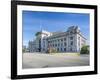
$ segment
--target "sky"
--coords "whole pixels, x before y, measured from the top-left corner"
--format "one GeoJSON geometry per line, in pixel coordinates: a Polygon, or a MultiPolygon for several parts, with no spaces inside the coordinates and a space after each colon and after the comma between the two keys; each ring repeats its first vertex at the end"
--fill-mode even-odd
{"type": "Polygon", "coordinates": [[[69,13],[65,12],[67,13],[61,12],[45,12],[41,11],[43,12],[39,11],[23,11],[22,14],[22,18],[23,34],[23,45],[28,46],[29,39],[30,40],[34,40],[35,38],[35,33],[41,30],[41,29],[44,30],[51,32],[60,31],[67,31],[68,27],[73,26],[79,26],[82,33],[87,39],[87,40],[89,44],[90,37],[89,39],[90,35],[90,29],[89,25],[90,27],[89,21],[90,23],[90,18],[89,14],[83,13],[69,13]]]}

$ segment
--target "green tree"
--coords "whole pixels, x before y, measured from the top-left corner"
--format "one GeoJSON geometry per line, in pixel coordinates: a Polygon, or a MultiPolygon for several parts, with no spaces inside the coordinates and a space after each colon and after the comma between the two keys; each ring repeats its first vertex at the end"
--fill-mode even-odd
{"type": "Polygon", "coordinates": [[[34,35],[37,36],[42,33],[40,32],[38,32],[34,35]]]}
{"type": "Polygon", "coordinates": [[[89,46],[83,46],[81,49],[80,54],[89,54],[89,46]]]}
{"type": "Polygon", "coordinates": [[[23,54],[25,52],[27,51],[24,49],[22,49],[23,54]]]}

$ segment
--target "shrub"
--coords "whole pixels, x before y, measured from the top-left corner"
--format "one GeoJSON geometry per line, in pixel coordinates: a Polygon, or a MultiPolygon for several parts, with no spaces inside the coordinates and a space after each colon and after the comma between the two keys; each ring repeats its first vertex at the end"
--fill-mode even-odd
{"type": "Polygon", "coordinates": [[[89,46],[83,46],[81,49],[80,54],[89,54],[89,46]]]}
{"type": "Polygon", "coordinates": [[[57,53],[57,50],[53,48],[49,48],[47,51],[47,53],[57,53]]]}
{"type": "Polygon", "coordinates": [[[52,49],[51,53],[57,53],[57,50],[56,49],[52,49]]]}
{"type": "Polygon", "coordinates": [[[35,34],[37,36],[42,33],[40,32],[38,32],[35,34]]]}

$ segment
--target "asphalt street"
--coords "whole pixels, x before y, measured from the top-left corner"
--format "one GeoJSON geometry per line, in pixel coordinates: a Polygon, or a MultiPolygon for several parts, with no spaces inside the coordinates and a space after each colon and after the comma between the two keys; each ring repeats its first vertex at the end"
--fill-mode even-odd
{"type": "Polygon", "coordinates": [[[44,54],[40,53],[23,53],[22,64],[23,69],[30,68],[40,68],[55,67],[60,67],[75,66],[88,66],[89,64],[89,55],[74,55],[76,54],[70,55],[66,53],[51,54],[47,54],[43,53],[44,54]]]}

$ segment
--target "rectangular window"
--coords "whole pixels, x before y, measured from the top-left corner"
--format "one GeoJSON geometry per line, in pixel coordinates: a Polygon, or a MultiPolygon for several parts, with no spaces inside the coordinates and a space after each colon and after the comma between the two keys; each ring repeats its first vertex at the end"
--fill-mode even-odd
{"type": "Polygon", "coordinates": [[[50,43],[50,41],[47,42],[50,43]]]}
{"type": "Polygon", "coordinates": [[[70,40],[73,40],[73,37],[70,37],[70,40]]]}
{"type": "Polygon", "coordinates": [[[63,41],[63,39],[60,40],[63,41]]]}
{"type": "Polygon", "coordinates": [[[73,41],[71,41],[70,45],[73,45],[73,41]]]}
{"type": "Polygon", "coordinates": [[[55,44],[55,48],[57,45],[58,44],[55,44]]]}
{"type": "Polygon", "coordinates": [[[53,46],[54,48],[54,43],[53,46]]]}
{"type": "Polygon", "coordinates": [[[66,41],[66,38],[64,38],[64,41],[66,41]]]}
{"type": "Polygon", "coordinates": [[[65,41],[64,46],[66,46],[66,42],[65,41]]]}
{"type": "Polygon", "coordinates": [[[62,47],[61,50],[62,52],[62,47]]]}
{"type": "Polygon", "coordinates": [[[66,48],[64,48],[64,51],[66,51],[66,48]]]}
{"type": "Polygon", "coordinates": [[[62,42],[61,45],[62,46],[63,46],[62,42]]]}

